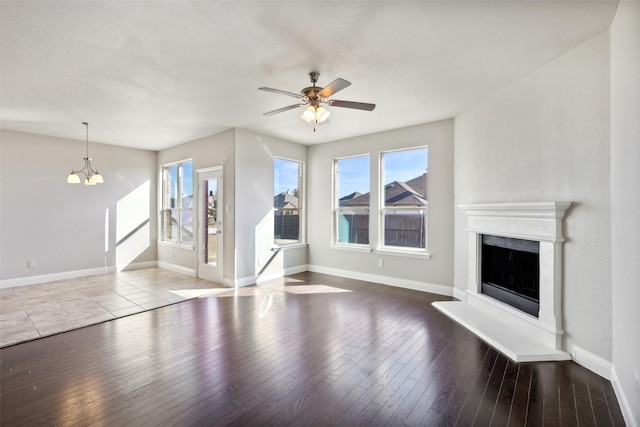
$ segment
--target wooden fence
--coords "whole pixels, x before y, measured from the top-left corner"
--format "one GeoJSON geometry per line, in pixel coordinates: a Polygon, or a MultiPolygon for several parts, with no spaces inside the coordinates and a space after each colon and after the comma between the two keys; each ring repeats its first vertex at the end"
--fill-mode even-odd
{"type": "MultiPolygon", "coordinates": [[[[425,248],[426,235],[424,227],[424,214],[418,215],[394,214],[387,214],[385,217],[385,246],[425,248]]],[[[345,219],[347,224],[342,225],[339,232],[342,243],[365,244],[369,244],[369,215],[345,214],[340,216],[345,219]]]]}
{"type": "Polygon", "coordinates": [[[274,218],[274,239],[291,239],[295,240],[299,239],[299,215],[275,215],[274,218]]]}

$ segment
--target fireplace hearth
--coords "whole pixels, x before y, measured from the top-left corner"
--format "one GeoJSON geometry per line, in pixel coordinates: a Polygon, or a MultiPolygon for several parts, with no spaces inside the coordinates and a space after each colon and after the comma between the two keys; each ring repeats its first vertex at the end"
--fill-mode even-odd
{"type": "Polygon", "coordinates": [[[467,216],[468,246],[468,282],[465,290],[455,289],[454,294],[461,301],[444,301],[431,303],[438,309],[517,362],[534,361],[569,360],[570,356],[562,347],[562,270],[563,218],[571,204],[567,202],[532,202],[462,205],[458,206],[467,216]]]}

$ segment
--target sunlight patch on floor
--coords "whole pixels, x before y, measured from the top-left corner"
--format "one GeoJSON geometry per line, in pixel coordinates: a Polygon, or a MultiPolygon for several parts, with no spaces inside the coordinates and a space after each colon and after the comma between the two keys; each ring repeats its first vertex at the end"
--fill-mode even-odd
{"type": "Polygon", "coordinates": [[[298,285],[294,286],[288,286],[284,288],[284,292],[295,294],[308,294],[331,293],[352,292],[354,291],[323,285],[298,285]]]}
{"type": "Polygon", "coordinates": [[[325,285],[304,285],[284,286],[281,285],[277,286],[272,286],[244,287],[233,289],[229,289],[215,290],[215,294],[210,294],[219,297],[231,297],[254,296],[263,296],[268,294],[279,295],[283,295],[284,293],[297,294],[312,294],[335,293],[353,292],[353,291],[325,285]]]}
{"type": "Polygon", "coordinates": [[[190,289],[170,290],[170,292],[181,297],[186,298],[201,298],[210,296],[225,292],[229,292],[229,289],[221,288],[216,289],[190,289]]]}

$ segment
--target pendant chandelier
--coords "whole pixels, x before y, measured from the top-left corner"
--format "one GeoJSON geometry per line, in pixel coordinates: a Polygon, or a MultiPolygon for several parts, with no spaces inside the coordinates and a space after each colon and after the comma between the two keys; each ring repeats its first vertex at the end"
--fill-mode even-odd
{"type": "Polygon", "coordinates": [[[89,139],[88,130],[90,123],[88,122],[81,122],[86,128],[86,157],[84,157],[84,167],[80,170],[72,170],[67,179],[67,183],[74,184],[80,183],[81,181],[79,174],[84,174],[84,185],[92,185],[99,184],[104,182],[102,175],[98,171],[93,169],[91,165],[91,159],[89,156],[89,139]]]}

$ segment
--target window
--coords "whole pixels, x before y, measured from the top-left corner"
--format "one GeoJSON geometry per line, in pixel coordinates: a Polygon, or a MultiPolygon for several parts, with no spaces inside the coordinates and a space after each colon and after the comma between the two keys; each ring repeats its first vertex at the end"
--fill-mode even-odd
{"type": "Polygon", "coordinates": [[[333,243],[339,245],[369,245],[370,173],[370,159],[369,155],[334,160],[334,178],[333,243]]]}
{"type": "Polygon", "coordinates": [[[274,161],[274,243],[278,245],[283,245],[302,242],[301,223],[302,213],[303,163],[296,161],[276,158],[274,161]]]}
{"type": "Polygon", "coordinates": [[[381,247],[397,250],[425,252],[426,248],[427,233],[426,233],[428,209],[427,192],[428,151],[427,147],[409,149],[381,153],[381,202],[381,231],[381,247]]]}
{"type": "Polygon", "coordinates": [[[162,182],[161,241],[168,242],[193,246],[193,206],[194,202],[193,197],[193,162],[190,160],[163,166],[162,169],[162,182]]]}

